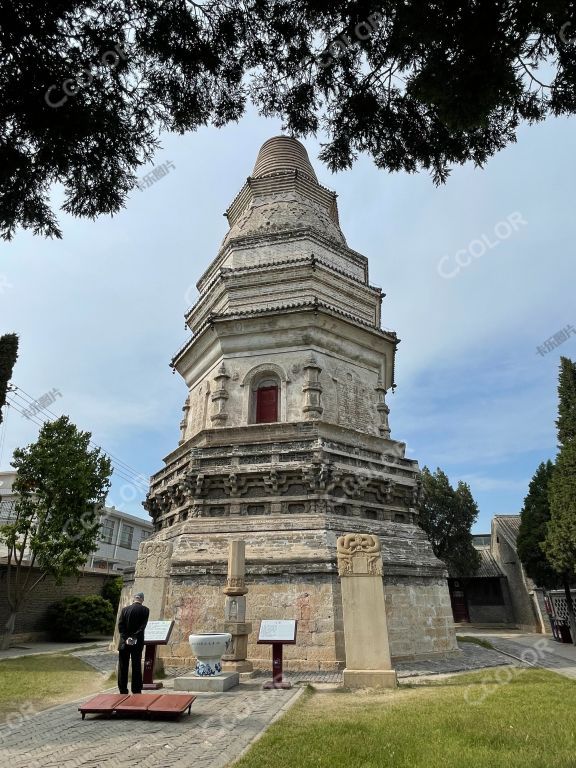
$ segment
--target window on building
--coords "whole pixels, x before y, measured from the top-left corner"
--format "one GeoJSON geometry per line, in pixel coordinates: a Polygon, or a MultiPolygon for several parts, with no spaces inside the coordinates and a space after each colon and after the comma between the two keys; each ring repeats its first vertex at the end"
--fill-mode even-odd
{"type": "Polygon", "coordinates": [[[145,529],[141,529],[140,533],[140,537],[141,541],[142,541],[148,538],[151,532],[145,529]]]}
{"type": "Polygon", "coordinates": [[[100,539],[102,543],[111,544],[113,543],[114,533],[114,521],[107,519],[103,519],[101,523],[101,528],[100,539]]]}
{"type": "Polygon", "coordinates": [[[0,501],[0,523],[7,523],[12,522],[15,518],[15,503],[13,500],[5,501],[0,501]]]}
{"type": "Polygon", "coordinates": [[[123,523],[120,538],[120,546],[124,548],[131,549],[133,540],[134,527],[123,523]]]}

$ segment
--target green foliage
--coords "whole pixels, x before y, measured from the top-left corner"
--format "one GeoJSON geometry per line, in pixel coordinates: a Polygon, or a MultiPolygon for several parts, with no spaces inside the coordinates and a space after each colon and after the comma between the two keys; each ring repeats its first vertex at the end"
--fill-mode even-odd
{"type": "Polygon", "coordinates": [[[15,334],[5,334],[0,337],[0,425],[2,422],[2,410],[6,402],[7,389],[12,376],[12,371],[18,356],[18,336],[15,334]]]}
{"type": "Polygon", "coordinates": [[[518,555],[527,574],[538,586],[546,588],[558,588],[561,584],[561,579],[558,573],[551,566],[542,548],[546,536],[548,523],[550,519],[549,488],[554,469],[553,463],[549,460],[540,464],[530,483],[528,491],[521,514],[521,520],[517,543],[517,549],[518,555]]]}
{"type": "Polygon", "coordinates": [[[351,166],[360,151],[371,155],[378,167],[393,171],[429,170],[437,183],[445,181],[451,165],[469,162],[480,165],[515,139],[518,125],[576,111],[576,50],[573,5],[553,0],[501,0],[496,3],[440,0],[432,4],[411,0],[373,4],[362,0],[290,0],[209,0],[202,2],[131,0],[69,0],[64,3],[4,3],[0,42],[0,138],[3,148],[0,232],[9,239],[18,225],[49,236],[62,236],[48,197],[52,185],[63,185],[65,212],[88,217],[119,211],[136,182],[136,170],[154,155],[160,130],[182,133],[210,124],[218,127],[240,119],[250,101],[266,116],[280,116],[287,132],[300,137],[324,132],[328,138],[321,157],[333,171],[351,166]]]}
{"type": "Polygon", "coordinates": [[[91,634],[110,634],[114,631],[115,615],[111,602],[98,595],[79,597],[71,596],[51,605],[47,612],[47,622],[52,638],[57,641],[77,641],[91,634]]]}
{"type": "Polygon", "coordinates": [[[111,463],[98,448],[89,448],[91,433],[79,431],[65,415],[56,420],[43,424],[37,442],[24,448],[15,450],[12,464],[18,472],[12,489],[17,493],[15,522],[0,528],[3,538],[16,557],[28,546],[32,552],[35,565],[54,577],[58,583],[65,577],[76,573],[96,547],[99,528],[99,513],[110,485],[111,463]]]}
{"type": "Polygon", "coordinates": [[[424,499],[420,509],[419,523],[428,535],[435,555],[446,564],[451,577],[474,576],[480,564],[480,555],[473,545],[472,540],[471,528],[478,516],[478,508],[468,485],[460,480],[455,490],[451,485],[446,474],[439,467],[433,475],[426,466],[422,471],[423,493],[424,499]]]}
{"type": "Polygon", "coordinates": [[[110,602],[116,615],[120,600],[123,583],[122,575],[108,580],[104,583],[102,590],[102,597],[110,602]]]}
{"type": "Polygon", "coordinates": [[[18,472],[13,488],[17,495],[14,517],[7,523],[0,526],[0,539],[7,547],[6,594],[10,612],[2,645],[6,647],[14,627],[15,617],[28,595],[44,577],[51,575],[59,585],[65,577],[76,574],[84,564],[89,554],[96,549],[99,529],[99,512],[104,502],[110,483],[109,478],[112,472],[110,460],[102,455],[100,448],[89,448],[91,433],[79,431],[65,415],[43,425],[36,442],[23,449],[15,449],[12,464],[18,472]],[[40,569],[40,576],[36,578],[35,572],[28,565],[40,569]]]}
{"type": "Polygon", "coordinates": [[[576,363],[562,356],[560,369],[558,390],[559,398],[559,416],[557,421],[559,450],[549,488],[549,496],[551,517],[548,525],[545,549],[548,559],[557,572],[565,574],[572,579],[576,573],[576,363]]]}

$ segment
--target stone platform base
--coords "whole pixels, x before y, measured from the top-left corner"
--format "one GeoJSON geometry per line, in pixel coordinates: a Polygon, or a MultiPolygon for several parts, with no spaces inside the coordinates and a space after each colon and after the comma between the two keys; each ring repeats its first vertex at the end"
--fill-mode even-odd
{"type": "Polygon", "coordinates": [[[345,687],[356,688],[397,688],[397,683],[396,672],[393,670],[358,670],[344,669],[343,674],[343,683],[345,687]]]}
{"type": "Polygon", "coordinates": [[[241,661],[232,661],[224,662],[222,665],[223,672],[253,673],[254,669],[253,664],[245,660],[241,661]]]}
{"type": "Polygon", "coordinates": [[[238,672],[226,672],[219,675],[211,677],[198,677],[193,675],[189,676],[179,677],[174,679],[174,689],[198,692],[223,692],[238,685],[240,677],[238,672]]]}

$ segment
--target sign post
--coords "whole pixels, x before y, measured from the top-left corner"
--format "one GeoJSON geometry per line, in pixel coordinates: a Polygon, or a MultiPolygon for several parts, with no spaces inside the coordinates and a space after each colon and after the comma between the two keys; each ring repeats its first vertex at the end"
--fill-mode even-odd
{"type": "Polygon", "coordinates": [[[146,625],[144,637],[145,650],[143,684],[143,689],[148,690],[156,690],[163,687],[162,682],[154,682],[153,678],[156,659],[156,649],[158,645],[167,645],[174,624],[174,620],[166,620],[164,621],[151,621],[146,625]]]}
{"type": "Polygon", "coordinates": [[[283,679],[283,645],[296,643],[297,620],[262,620],[260,626],[258,644],[272,644],[272,680],[267,682],[263,686],[264,689],[270,689],[277,688],[288,689],[292,687],[291,683],[283,679]]]}

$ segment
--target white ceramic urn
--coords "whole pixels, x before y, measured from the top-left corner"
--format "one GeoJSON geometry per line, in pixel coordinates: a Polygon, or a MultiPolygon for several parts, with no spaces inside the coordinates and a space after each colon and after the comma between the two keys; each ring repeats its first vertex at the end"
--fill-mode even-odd
{"type": "Polygon", "coordinates": [[[226,652],[233,635],[229,633],[199,633],[189,635],[189,643],[193,654],[197,659],[194,673],[198,676],[216,676],[222,673],[222,666],[221,661],[222,657],[226,652]]]}

